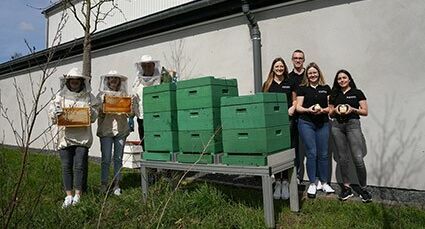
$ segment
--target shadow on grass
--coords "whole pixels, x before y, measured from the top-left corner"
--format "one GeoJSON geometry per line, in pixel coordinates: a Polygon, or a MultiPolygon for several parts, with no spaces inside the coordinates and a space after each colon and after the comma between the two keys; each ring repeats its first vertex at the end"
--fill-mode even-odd
{"type": "Polygon", "coordinates": [[[230,201],[234,201],[235,202],[240,203],[249,207],[256,208],[262,208],[263,205],[262,200],[262,192],[259,190],[247,188],[237,187],[226,185],[215,184],[214,186],[219,190],[220,190],[225,197],[230,201]]]}
{"type": "Polygon", "coordinates": [[[122,179],[120,183],[120,185],[123,189],[136,188],[141,188],[141,175],[139,170],[134,169],[132,170],[124,170],[122,174],[122,179]]]}

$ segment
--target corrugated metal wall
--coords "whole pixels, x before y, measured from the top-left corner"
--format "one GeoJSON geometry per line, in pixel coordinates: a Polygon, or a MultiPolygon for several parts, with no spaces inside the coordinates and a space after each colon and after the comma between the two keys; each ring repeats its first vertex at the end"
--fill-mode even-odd
{"type": "MultiPolygon", "coordinates": [[[[121,12],[115,10],[112,16],[105,19],[104,23],[100,23],[98,26],[98,31],[103,30],[118,25],[127,21],[131,21],[135,19],[147,16],[173,7],[194,1],[195,0],[117,0],[116,2],[121,11],[121,12]]],[[[81,27],[70,11],[69,10],[67,24],[62,31],[62,37],[61,44],[83,36],[83,31],[81,27]]],[[[48,44],[50,47],[57,31],[58,25],[62,15],[61,11],[49,16],[48,40],[48,44]]],[[[110,9],[110,5],[105,4],[102,11],[106,12],[110,9]]],[[[77,9],[81,9],[82,1],[76,5],[77,9]]]]}

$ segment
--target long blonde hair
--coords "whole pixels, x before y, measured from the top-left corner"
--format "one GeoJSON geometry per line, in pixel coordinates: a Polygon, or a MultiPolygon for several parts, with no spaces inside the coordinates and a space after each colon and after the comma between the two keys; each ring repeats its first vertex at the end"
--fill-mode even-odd
{"type": "Polygon", "coordinates": [[[274,65],[279,61],[283,63],[284,67],[283,79],[286,79],[284,78],[288,77],[288,71],[287,66],[285,62],[282,57],[278,57],[273,60],[273,61],[267,78],[262,87],[262,92],[268,92],[271,85],[274,79],[275,74],[273,70],[274,69],[274,65]]]}
{"type": "Polygon", "coordinates": [[[308,80],[307,73],[310,68],[314,68],[318,71],[319,75],[319,80],[318,84],[320,85],[324,85],[326,84],[324,78],[323,74],[319,67],[316,63],[312,62],[310,63],[309,63],[305,69],[303,76],[303,78],[300,86],[310,86],[310,82],[308,80]]]}

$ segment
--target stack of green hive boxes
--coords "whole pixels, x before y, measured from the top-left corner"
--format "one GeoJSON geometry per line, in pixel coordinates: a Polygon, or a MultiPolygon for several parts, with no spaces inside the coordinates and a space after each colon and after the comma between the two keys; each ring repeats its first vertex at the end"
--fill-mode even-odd
{"type": "Polygon", "coordinates": [[[254,95],[235,97],[221,98],[221,115],[223,142],[223,149],[225,154],[222,158],[222,164],[251,165],[257,165],[261,166],[267,164],[267,155],[282,150],[290,148],[290,140],[289,121],[287,109],[288,109],[285,94],[281,93],[259,93],[254,95]]]}
{"type": "Polygon", "coordinates": [[[178,133],[180,153],[177,156],[177,161],[185,163],[212,163],[214,154],[222,151],[221,125],[220,116],[220,98],[228,96],[237,96],[238,92],[236,79],[217,79],[211,76],[177,82],[177,96],[178,119],[178,125],[179,129],[178,133]]]}
{"type": "Polygon", "coordinates": [[[173,83],[168,83],[155,86],[145,87],[143,93],[144,119],[145,141],[145,151],[143,154],[143,159],[148,160],[153,160],[168,161],[172,159],[171,152],[178,152],[178,136],[176,100],[176,85],[173,83]]]}

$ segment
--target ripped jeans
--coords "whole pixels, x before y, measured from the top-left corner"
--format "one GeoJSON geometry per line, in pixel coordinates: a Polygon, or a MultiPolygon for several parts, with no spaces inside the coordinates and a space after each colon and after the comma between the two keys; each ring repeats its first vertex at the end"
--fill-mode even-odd
{"type": "Polygon", "coordinates": [[[356,169],[358,179],[361,187],[365,187],[367,184],[367,174],[365,164],[363,159],[367,152],[365,140],[363,133],[362,133],[360,121],[359,119],[351,119],[346,122],[340,124],[337,120],[333,120],[332,123],[331,133],[334,139],[335,144],[337,152],[340,158],[338,162],[340,165],[342,178],[344,183],[350,183],[349,178],[349,165],[350,153],[356,169]]]}

